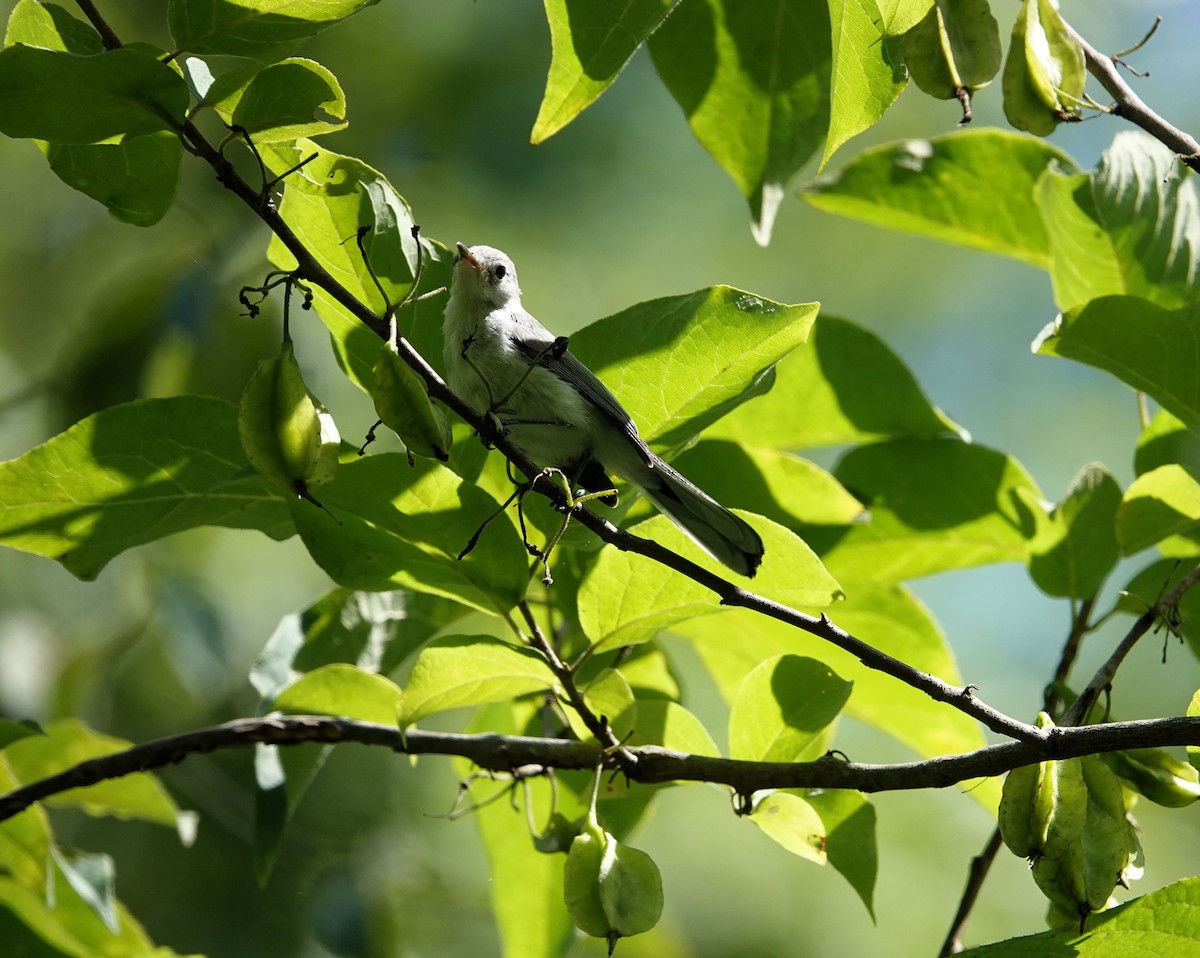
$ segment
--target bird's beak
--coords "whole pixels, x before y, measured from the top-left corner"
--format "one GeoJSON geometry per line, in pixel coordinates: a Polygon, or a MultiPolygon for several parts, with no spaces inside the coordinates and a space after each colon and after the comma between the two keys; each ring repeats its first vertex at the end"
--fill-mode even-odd
{"type": "Polygon", "coordinates": [[[472,256],[468,248],[460,242],[457,245],[457,260],[467,264],[477,271],[481,271],[481,266],[477,259],[472,256]]]}

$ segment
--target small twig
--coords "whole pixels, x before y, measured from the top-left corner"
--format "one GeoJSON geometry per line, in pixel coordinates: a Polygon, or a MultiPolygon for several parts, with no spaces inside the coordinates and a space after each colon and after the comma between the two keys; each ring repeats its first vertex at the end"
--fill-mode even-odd
{"type": "Polygon", "coordinates": [[[1160,15],[1155,17],[1155,21],[1141,40],[1132,46],[1111,55],[1113,60],[1117,61],[1137,51],[1147,44],[1157,31],[1164,18],[1160,15]]]}
{"type": "Polygon", "coordinates": [[[962,932],[971,911],[977,899],[985,879],[1002,844],[999,828],[993,830],[986,844],[979,854],[972,859],[965,888],[953,922],[946,938],[938,954],[939,958],[945,958],[963,951],[962,932]]]}
{"type": "Polygon", "coordinates": [[[955,91],[955,96],[962,108],[962,117],[958,125],[966,125],[972,122],[973,115],[970,91],[966,86],[960,86],[955,91]]]}
{"type": "Polygon", "coordinates": [[[76,0],[76,4],[100,36],[106,50],[113,50],[121,48],[123,44],[95,7],[92,0],[76,0]]]}
{"type": "Polygon", "coordinates": [[[1187,166],[1200,173],[1200,141],[1171,124],[1145,104],[1121,75],[1113,58],[1100,53],[1067,23],[1065,28],[1083,50],[1088,71],[1096,78],[1116,102],[1113,112],[1144,130],[1174,151],[1187,166]]]}
{"type": "Polygon", "coordinates": [[[1200,565],[1197,565],[1170,591],[1138,618],[1106,662],[1097,671],[1063,718],[1062,725],[1077,725],[1087,713],[1101,691],[1109,686],[1119,667],[1141,637],[1154,626],[1157,621],[1180,601],[1183,595],[1200,580],[1200,565]]]}
{"type": "Polygon", "coordinates": [[[579,715],[585,725],[619,769],[626,774],[637,765],[638,760],[618,738],[605,720],[595,714],[587,704],[582,693],[576,684],[574,675],[569,666],[564,663],[544,634],[528,603],[522,600],[519,608],[530,631],[529,644],[546,658],[569,702],[579,715]]]}

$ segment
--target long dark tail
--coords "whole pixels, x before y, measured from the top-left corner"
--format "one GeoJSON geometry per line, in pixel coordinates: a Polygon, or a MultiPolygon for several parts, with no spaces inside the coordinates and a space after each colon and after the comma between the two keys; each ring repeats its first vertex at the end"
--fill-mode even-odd
{"type": "Polygon", "coordinates": [[[640,470],[634,481],[657,508],[665,514],[712,556],[737,573],[749,577],[754,576],[763,557],[764,549],[761,539],[755,530],[695,485],[658,456],[652,454],[649,467],[640,470]]]}

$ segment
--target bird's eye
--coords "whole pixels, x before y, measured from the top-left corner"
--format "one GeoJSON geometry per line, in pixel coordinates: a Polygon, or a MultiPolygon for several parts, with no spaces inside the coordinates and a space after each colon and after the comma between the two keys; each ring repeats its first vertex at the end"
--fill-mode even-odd
{"type": "Polygon", "coordinates": [[[504,265],[500,264],[500,265],[495,266],[493,272],[496,279],[501,279],[505,276],[507,271],[504,265]]]}

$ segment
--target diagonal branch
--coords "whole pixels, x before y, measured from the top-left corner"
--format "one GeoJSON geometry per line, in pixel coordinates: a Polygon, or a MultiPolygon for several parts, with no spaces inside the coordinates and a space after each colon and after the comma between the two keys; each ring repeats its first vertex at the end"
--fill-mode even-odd
{"type": "Polygon", "coordinates": [[[1173,125],[1149,107],[1136,93],[1117,69],[1116,58],[1102,54],[1068,24],[1067,29],[1072,37],[1082,48],[1088,70],[1115,100],[1114,113],[1140,127],[1179,155],[1180,160],[1195,171],[1200,172],[1200,141],[1173,125]]]}
{"type": "MultiPolygon", "coordinates": [[[[848,762],[832,756],[805,763],[756,762],[688,754],[656,746],[630,746],[626,749],[635,760],[621,769],[630,780],[643,783],[704,782],[728,786],[740,794],[775,788],[836,788],[872,792],[950,787],[959,783],[1002,774],[1015,767],[1050,759],[1061,759],[1131,748],[1200,744],[1200,717],[1177,717],[1056,729],[1040,741],[1001,743],[966,753],[900,764],[867,764],[848,762]]],[[[484,769],[510,772],[527,764],[564,769],[594,769],[605,753],[598,744],[565,739],[433,732],[339,718],[316,716],[278,716],[240,720],[154,740],[112,754],[83,761],[63,771],[0,796],[0,822],[36,803],[71,789],[179,763],[191,756],[262,743],[284,746],[313,742],[332,744],[355,742],[411,755],[427,754],[465,757],[484,769]]]]}

